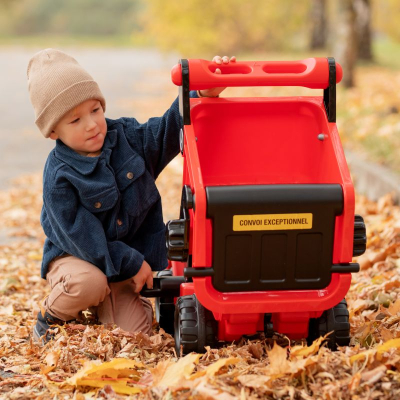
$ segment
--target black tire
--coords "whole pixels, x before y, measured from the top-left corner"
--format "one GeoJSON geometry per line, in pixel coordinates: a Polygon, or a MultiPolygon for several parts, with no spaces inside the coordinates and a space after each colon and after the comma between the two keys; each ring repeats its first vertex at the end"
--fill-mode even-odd
{"type": "Polygon", "coordinates": [[[205,351],[205,346],[215,347],[217,343],[216,334],[217,336],[217,324],[213,316],[212,312],[203,307],[199,302],[195,295],[183,296],[178,298],[175,310],[175,326],[174,333],[176,354],[180,355],[182,350],[182,356],[192,352],[201,353],[205,351]]]}
{"type": "MultiPolygon", "coordinates": [[[[161,298],[157,297],[155,301],[155,312],[156,320],[161,328],[165,330],[168,334],[174,335],[174,324],[175,306],[173,297],[169,298],[161,298]]],[[[172,276],[172,270],[162,270],[157,275],[158,277],[165,276],[172,276]]]]}
{"type": "Polygon", "coordinates": [[[337,346],[348,346],[350,342],[350,331],[349,314],[346,302],[344,298],[339,304],[334,307],[323,312],[320,318],[314,319],[310,319],[309,328],[309,335],[307,339],[308,345],[311,345],[313,341],[321,336],[325,336],[327,333],[332,332],[326,341],[328,347],[332,350],[337,350],[337,346]]]}
{"type": "Polygon", "coordinates": [[[365,253],[366,249],[367,241],[366,227],[363,218],[359,215],[355,215],[354,230],[353,254],[353,258],[361,255],[365,253]]]}

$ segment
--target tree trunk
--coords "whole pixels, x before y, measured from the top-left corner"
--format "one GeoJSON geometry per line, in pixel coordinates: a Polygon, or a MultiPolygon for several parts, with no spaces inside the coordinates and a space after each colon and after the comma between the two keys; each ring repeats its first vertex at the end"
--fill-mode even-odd
{"type": "Polygon", "coordinates": [[[322,49],[326,47],[327,35],[327,29],[326,6],[326,0],[312,0],[311,11],[311,36],[310,49],[313,50],[318,49],[322,49]]]}
{"type": "Polygon", "coordinates": [[[373,59],[372,49],[371,18],[371,0],[355,0],[354,4],[356,12],[356,23],[358,46],[358,58],[362,60],[372,61],[373,59]]]}
{"type": "Polygon", "coordinates": [[[348,88],[354,86],[354,70],[357,57],[357,48],[356,25],[356,16],[354,4],[354,0],[341,0],[336,3],[337,10],[336,27],[336,32],[334,44],[334,51],[335,59],[343,66],[343,85],[348,88]]]}

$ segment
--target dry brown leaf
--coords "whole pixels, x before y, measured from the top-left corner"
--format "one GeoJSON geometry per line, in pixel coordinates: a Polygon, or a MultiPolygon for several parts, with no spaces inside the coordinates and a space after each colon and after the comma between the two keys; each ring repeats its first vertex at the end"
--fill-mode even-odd
{"type": "Polygon", "coordinates": [[[273,348],[269,351],[267,350],[268,357],[270,362],[270,365],[268,369],[270,375],[279,375],[284,374],[290,371],[290,363],[287,359],[287,349],[280,347],[275,341],[273,348]]]}
{"type": "Polygon", "coordinates": [[[163,365],[162,369],[163,373],[159,373],[159,369],[156,373],[153,373],[154,370],[151,371],[153,375],[153,385],[163,387],[174,387],[177,383],[183,379],[189,379],[196,365],[201,357],[201,354],[190,353],[176,362],[169,361],[163,365]]]}

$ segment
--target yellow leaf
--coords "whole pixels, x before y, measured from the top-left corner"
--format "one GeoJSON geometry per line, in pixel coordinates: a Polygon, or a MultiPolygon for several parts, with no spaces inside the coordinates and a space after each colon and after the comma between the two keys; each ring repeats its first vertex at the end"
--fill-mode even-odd
{"type": "Polygon", "coordinates": [[[388,341],[383,344],[378,346],[373,349],[368,350],[357,354],[351,357],[350,359],[351,363],[353,363],[358,360],[361,359],[365,358],[371,355],[377,354],[378,355],[377,359],[380,360],[383,353],[393,348],[400,348],[400,338],[396,338],[398,339],[392,339],[388,341]]]}
{"type": "Polygon", "coordinates": [[[318,351],[322,342],[324,341],[329,334],[327,335],[319,338],[315,340],[314,341],[311,345],[312,346],[293,346],[290,352],[291,357],[307,357],[310,355],[316,354],[318,351]]]}
{"type": "Polygon", "coordinates": [[[143,390],[139,388],[127,385],[127,379],[110,379],[106,378],[90,379],[85,378],[80,381],[79,385],[84,386],[88,386],[102,388],[106,385],[110,385],[116,393],[125,394],[134,394],[139,393],[143,390]]]}
{"type": "MultiPolygon", "coordinates": [[[[112,367],[108,368],[101,369],[101,374],[102,376],[106,376],[114,379],[124,377],[129,377],[133,375],[135,376],[139,376],[139,373],[136,371],[128,368],[124,369],[122,369],[110,368],[112,367]]],[[[99,375],[99,371],[93,373],[89,373],[87,377],[89,378],[93,377],[97,377],[99,375]]]]}
{"type": "Polygon", "coordinates": [[[213,376],[223,367],[229,365],[237,364],[240,360],[237,358],[226,358],[224,359],[220,359],[203,370],[196,373],[190,376],[191,381],[192,380],[198,378],[205,375],[208,376],[213,376]]]}
{"type": "Polygon", "coordinates": [[[370,355],[374,354],[375,352],[375,350],[373,348],[372,350],[368,350],[357,354],[350,357],[350,361],[352,365],[355,361],[366,358],[370,355]]]}
{"type": "Polygon", "coordinates": [[[128,383],[132,383],[132,375],[136,376],[138,375],[137,368],[146,368],[143,364],[135,361],[121,358],[116,358],[111,361],[103,363],[96,361],[86,362],[81,370],[67,380],[67,383],[74,386],[89,386],[101,388],[108,384],[113,388],[115,392],[125,394],[133,394],[141,392],[140,388],[128,386],[128,383]]]}
{"type": "Polygon", "coordinates": [[[381,355],[392,348],[400,348],[400,338],[396,338],[398,339],[393,339],[388,341],[381,345],[376,348],[377,353],[378,355],[378,359],[381,359],[381,355]]]}

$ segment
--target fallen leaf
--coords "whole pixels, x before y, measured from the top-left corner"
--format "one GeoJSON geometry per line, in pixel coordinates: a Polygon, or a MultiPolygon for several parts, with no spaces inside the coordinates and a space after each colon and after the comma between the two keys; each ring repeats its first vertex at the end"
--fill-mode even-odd
{"type": "Polygon", "coordinates": [[[49,374],[48,373],[56,368],[58,361],[60,356],[61,350],[57,350],[57,351],[50,352],[46,355],[45,360],[47,366],[41,368],[41,373],[45,375],[49,374]]]}
{"type": "Polygon", "coordinates": [[[287,349],[280,347],[275,341],[273,348],[269,351],[267,350],[268,357],[270,362],[269,371],[269,375],[278,375],[287,373],[290,369],[290,363],[287,359],[287,349]]]}
{"type": "Polygon", "coordinates": [[[328,333],[328,334],[313,341],[313,343],[309,346],[295,346],[291,348],[290,353],[291,358],[294,357],[307,357],[309,356],[317,353],[319,349],[322,342],[328,337],[330,333],[328,333]]]}
{"type": "Polygon", "coordinates": [[[110,385],[116,393],[129,394],[133,394],[141,392],[141,388],[130,386],[127,385],[133,383],[132,379],[132,375],[137,376],[139,375],[137,371],[138,368],[144,368],[144,364],[131,360],[116,358],[111,361],[103,363],[96,361],[86,362],[83,368],[65,382],[73,386],[89,386],[102,388],[106,385],[110,385]]]}
{"type": "Polygon", "coordinates": [[[202,354],[191,353],[180,359],[175,363],[171,361],[163,364],[163,374],[155,374],[154,377],[153,386],[168,387],[173,387],[183,378],[188,380],[199,360],[202,354]]]}
{"type": "Polygon", "coordinates": [[[211,377],[218,373],[219,370],[224,366],[237,364],[240,360],[241,359],[233,358],[228,358],[224,359],[220,359],[214,363],[208,366],[204,369],[190,376],[190,379],[193,380],[200,377],[205,376],[211,377]]]}

